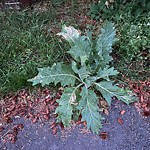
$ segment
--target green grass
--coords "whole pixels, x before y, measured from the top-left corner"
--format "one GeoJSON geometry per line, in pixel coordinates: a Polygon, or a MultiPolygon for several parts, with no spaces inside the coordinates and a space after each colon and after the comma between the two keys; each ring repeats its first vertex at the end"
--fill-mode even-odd
{"type": "Polygon", "coordinates": [[[33,12],[30,10],[25,10],[18,12],[1,12],[0,17],[0,36],[1,34],[0,43],[0,92],[16,91],[18,89],[26,87],[30,85],[27,80],[35,75],[37,71],[37,67],[47,66],[62,59],[64,59],[65,55],[65,46],[61,42],[60,43],[55,35],[48,31],[55,25],[56,16],[55,11],[51,9],[49,11],[41,13],[33,12]]]}
{"type": "MultiPolygon", "coordinates": [[[[51,66],[55,62],[62,60],[66,61],[68,58],[66,55],[66,51],[68,49],[68,45],[61,41],[59,37],[55,36],[61,27],[62,24],[71,25],[76,28],[80,28],[80,23],[82,26],[82,21],[75,18],[77,14],[84,16],[87,12],[83,10],[83,6],[88,6],[90,2],[82,2],[78,0],[66,0],[60,1],[52,0],[50,2],[48,11],[44,12],[36,12],[32,10],[28,9],[19,11],[0,12],[0,78],[0,93],[3,92],[16,91],[22,88],[26,88],[32,85],[26,80],[33,77],[37,74],[37,67],[51,66]]],[[[138,53],[134,59],[134,64],[129,68],[131,62],[128,56],[134,57],[134,53],[133,49],[138,52],[139,47],[141,48],[139,52],[146,50],[149,54],[149,48],[147,42],[149,27],[147,26],[148,18],[149,14],[145,11],[144,13],[142,12],[133,16],[130,10],[132,9],[132,3],[127,12],[125,11],[113,12],[116,15],[111,15],[110,21],[114,22],[117,27],[120,41],[114,51],[119,57],[114,65],[116,65],[117,69],[131,77],[139,77],[138,71],[140,70],[142,73],[141,77],[145,76],[146,79],[148,71],[147,58],[146,60],[138,53]],[[130,33],[138,34],[141,30],[141,38],[139,43],[138,39],[132,38],[132,34],[130,37],[130,33]],[[137,27],[132,30],[130,29],[132,25],[137,27]]]]}
{"type": "MultiPolygon", "coordinates": [[[[39,11],[33,11],[36,9],[30,10],[32,9],[27,9],[19,11],[10,11],[0,12],[0,36],[1,34],[0,41],[0,93],[6,93],[19,90],[19,89],[31,87],[31,83],[27,83],[27,79],[34,77],[37,73],[37,68],[47,66],[51,66],[55,62],[62,61],[69,61],[68,55],[66,54],[66,50],[69,48],[68,45],[61,41],[59,37],[56,36],[56,33],[60,32],[62,24],[78,26],[74,18],[74,14],[79,13],[79,9],[83,8],[77,7],[79,0],[53,0],[51,1],[44,2],[47,6],[48,10],[43,12],[39,11]]],[[[43,1],[41,4],[35,4],[34,6],[37,8],[43,6],[43,1]]]]}

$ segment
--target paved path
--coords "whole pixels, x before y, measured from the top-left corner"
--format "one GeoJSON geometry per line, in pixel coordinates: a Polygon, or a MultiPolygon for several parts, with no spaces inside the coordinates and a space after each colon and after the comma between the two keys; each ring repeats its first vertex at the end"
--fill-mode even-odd
{"type": "Polygon", "coordinates": [[[108,132],[108,138],[104,140],[97,135],[90,133],[81,133],[83,128],[78,126],[68,129],[64,131],[59,130],[55,137],[50,130],[51,130],[47,123],[43,126],[41,126],[41,123],[36,123],[34,124],[29,121],[20,118],[15,120],[14,123],[22,123],[24,126],[23,130],[18,133],[18,139],[15,144],[5,143],[5,144],[0,141],[0,150],[150,150],[150,118],[142,118],[137,111],[134,106],[130,105],[128,106],[121,103],[116,103],[111,106],[109,116],[106,116],[104,126],[100,132],[108,132]],[[123,125],[119,124],[117,120],[118,116],[123,119],[123,125]],[[123,108],[126,112],[122,117],[119,113],[123,108]]]}

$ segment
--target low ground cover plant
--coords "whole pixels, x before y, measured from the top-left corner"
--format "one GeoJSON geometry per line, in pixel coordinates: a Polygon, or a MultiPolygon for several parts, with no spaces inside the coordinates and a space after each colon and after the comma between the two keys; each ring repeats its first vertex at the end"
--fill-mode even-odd
{"type": "Polygon", "coordinates": [[[149,26],[150,14],[149,10],[150,8],[150,1],[146,0],[141,1],[139,0],[127,1],[129,0],[101,0],[101,1],[93,3],[90,5],[90,9],[89,13],[92,18],[98,20],[108,20],[115,23],[117,26],[117,36],[119,40],[115,45],[114,52],[115,56],[119,56],[115,64],[118,70],[122,72],[126,72],[127,77],[138,80],[144,80],[148,77],[149,67],[149,62],[148,64],[150,57],[149,58],[150,49],[149,41],[150,35],[150,24],[149,26]],[[120,61],[118,64],[118,60],[120,61]],[[143,74],[140,73],[143,72],[143,74]]]}
{"type": "Polygon", "coordinates": [[[116,41],[116,31],[112,23],[106,21],[101,29],[101,34],[96,38],[98,39],[93,39],[91,32],[87,32],[86,35],[82,35],[79,31],[74,28],[70,26],[68,27],[64,25],[61,32],[56,35],[62,36],[65,40],[69,42],[70,46],[70,50],[66,51],[72,56],[71,63],[66,64],[62,62],[55,63],[50,67],[38,68],[38,75],[28,81],[33,83],[33,85],[42,84],[42,86],[49,85],[50,83],[54,83],[54,85],[60,84],[64,89],[64,91],[60,99],[57,101],[59,105],[56,109],[55,113],[58,114],[57,121],[63,123],[65,127],[71,125],[71,120],[77,118],[81,115],[82,117],[82,121],[86,121],[88,129],[91,129],[94,133],[98,133],[100,128],[102,127],[101,120],[102,122],[102,117],[100,114],[100,110],[98,104],[99,98],[104,98],[107,102],[110,107],[113,95],[120,100],[128,104],[136,100],[132,92],[126,89],[119,88],[117,84],[114,84],[114,81],[111,80],[111,77],[117,75],[118,71],[113,68],[115,67],[110,67],[109,64],[112,60],[111,54],[112,50],[112,46],[116,41]]]}

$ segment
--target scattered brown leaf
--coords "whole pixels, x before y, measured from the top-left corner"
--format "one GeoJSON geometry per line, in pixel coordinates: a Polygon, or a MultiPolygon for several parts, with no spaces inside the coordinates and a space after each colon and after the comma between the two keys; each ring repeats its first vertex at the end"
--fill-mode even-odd
{"type": "Polygon", "coordinates": [[[51,129],[55,127],[56,126],[56,122],[54,121],[53,121],[50,126],[51,129]]]}
{"type": "Polygon", "coordinates": [[[57,128],[55,127],[53,127],[52,130],[53,135],[57,134],[57,128]]]}
{"type": "Polygon", "coordinates": [[[80,133],[88,134],[92,132],[86,128],[82,128],[84,129],[80,129],[80,133]]]}
{"type": "Polygon", "coordinates": [[[56,99],[60,99],[61,98],[61,94],[62,93],[58,92],[56,94],[56,99]]]}
{"type": "Polygon", "coordinates": [[[124,115],[126,111],[125,110],[121,110],[120,113],[120,115],[124,115]]]}
{"type": "Polygon", "coordinates": [[[105,108],[109,107],[108,106],[108,103],[104,100],[100,100],[100,105],[105,108]]]}
{"type": "Polygon", "coordinates": [[[45,120],[49,120],[49,116],[47,115],[43,115],[43,117],[45,120]]]}
{"type": "Polygon", "coordinates": [[[14,121],[9,117],[5,117],[4,120],[6,123],[12,123],[14,121]]]}
{"type": "Polygon", "coordinates": [[[4,127],[2,126],[0,126],[0,131],[1,133],[4,129],[4,127]]]}
{"type": "Polygon", "coordinates": [[[50,103],[50,105],[53,105],[56,101],[56,99],[53,99],[50,103]]]}
{"type": "Polygon", "coordinates": [[[103,112],[107,115],[109,115],[109,113],[108,109],[104,109],[103,112]]]}
{"type": "Polygon", "coordinates": [[[150,115],[150,109],[147,107],[145,107],[143,113],[144,116],[149,117],[150,115]]]}
{"type": "Polygon", "coordinates": [[[22,124],[18,124],[17,127],[20,131],[21,130],[24,128],[24,125],[22,124]]]}
{"type": "Polygon", "coordinates": [[[47,103],[51,101],[53,99],[51,98],[52,97],[48,98],[45,100],[46,102],[47,103]]]}
{"type": "Polygon", "coordinates": [[[58,90],[62,92],[64,91],[64,88],[62,87],[61,86],[58,90]]]}
{"type": "Polygon", "coordinates": [[[108,135],[109,136],[107,132],[101,132],[99,136],[100,136],[100,138],[104,140],[108,139],[108,135]]]}
{"type": "Polygon", "coordinates": [[[76,122],[77,125],[81,124],[81,120],[80,120],[76,122]]]}
{"type": "Polygon", "coordinates": [[[15,105],[13,105],[8,108],[6,109],[9,111],[13,111],[15,109],[15,105]]]}
{"type": "Polygon", "coordinates": [[[34,123],[36,123],[38,119],[38,116],[35,116],[32,121],[34,123]]]}
{"type": "Polygon", "coordinates": [[[45,110],[46,114],[48,115],[50,112],[48,107],[46,107],[45,110]]]}
{"type": "Polygon", "coordinates": [[[83,121],[83,125],[86,127],[87,124],[86,121],[83,121]]]}
{"type": "Polygon", "coordinates": [[[123,123],[123,119],[122,118],[118,118],[117,120],[120,125],[124,124],[123,123]]]}

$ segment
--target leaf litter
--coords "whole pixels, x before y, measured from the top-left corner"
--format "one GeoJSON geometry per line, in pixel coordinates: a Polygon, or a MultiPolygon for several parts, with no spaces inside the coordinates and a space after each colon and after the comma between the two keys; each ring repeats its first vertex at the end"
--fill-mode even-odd
{"type": "MultiPolygon", "coordinates": [[[[54,114],[56,108],[57,108],[58,104],[56,100],[61,98],[62,92],[62,90],[57,91],[47,89],[47,88],[43,90],[39,88],[37,91],[33,91],[32,93],[28,90],[21,90],[14,94],[9,94],[1,98],[0,105],[0,137],[3,143],[9,142],[13,144],[14,143],[16,142],[18,133],[22,130],[23,130],[24,126],[23,124],[15,124],[14,126],[13,121],[16,119],[20,119],[22,116],[25,120],[29,120],[34,124],[38,122],[45,123],[43,122],[48,122],[50,128],[53,135],[56,135],[59,127],[62,130],[64,130],[64,126],[61,122],[57,124],[56,120],[57,114],[54,114]]],[[[81,122],[81,115],[75,124],[83,124],[84,127],[86,127],[86,122],[81,122]]],[[[80,131],[83,132],[85,131],[80,131]]]]}
{"type": "MultiPolygon", "coordinates": [[[[58,97],[59,99],[61,95],[62,94],[55,91],[51,91],[48,89],[43,89],[45,90],[38,89],[36,92],[36,93],[28,91],[29,90],[22,90],[15,94],[9,94],[3,98],[0,102],[0,128],[1,138],[3,142],[8,142],[15,143],[16,139],[17,141],[17,136],[18,132],[22,130],[24,126],[22,125],[24,124],[13,125],[13,120],[17,118],[24,117],[24,119],[28,119],[29,120],[33,123],[35,123],[39,121],[43,122],[45,121],[49,121],[51,117],[54,121],[55,120],[54,113],[55,110],[58,104],[57,104],[56,100],[58,97]],[[5,126],[8,126],[8,124],[12,124],[10,125],[14,127],[11,127],[10,129],[6,129],[5,131],[5,126]],[[55,92],[55,96],[54,94],[55,92]]],[[[52,133],[55,134],[57,133],[57,128],[55,127],[56,128],[52,128],[52,133]]]]}
{"type": "Polygon", "coordinates": [[[129,86],[134,93],[136,93],[140,100],[138,101],[140,102],[136,102],[135,105],[138,110],[142,115],[146,117],[150,117],[150,80],[146,80],[144,81],[129,81],[129,86]]]}
{"type": "MultiPolygon", "coordinates": [[[[4,142],[16,143],[18,133],[25,128],[23,124],[12,125],[14,119],[22,117],[31,121],[33,124],[37,122],[49,122],[49,126],[51,130],[53,135],[57,134],[58,130],[58,126],[64,131],[64,127],[62,123],[56,123],[56,119],[57,115],[55,114],[54,114],[56,107],[57,109],[58,104],[55,100],[60,99],[63,91],[64,90],[60,88],[58,92],[49,90],[48,88],[41,90],[40,88],[35,92],[34,90],[32,93],[28,90],[23,90],[19,91],[15,94],[9,94],[4,97],[1,98],[0,105],[0,132],[1,140],[4,142]],[[8,124],[12,124],[10,128],[9,129],[8,124]]],[[[150,116],[149,109],[150,111],[150,101],[149,103],[150,93],[149,89],[150,87],[150,82],[148,81],[132,82],[130,80],[129,84],[130,88],[135,92],[140,99],[140,101],[135,103],[136,108],[138,109],[143,116],[148,117],[150,116]]],[[[108,105],[103,99],[99,99],[99,104],[103,109],[102,111],[107,115],[109,115],[108,109],[108,105]]],[[[86,133],[87,135],[90,131],[85,129],[86,127],[86,122],[81,122],[82,116],[80,116],[78,120],[74,124],[78,125],[82,124],[85,127],[79,131],[82,133],[86,133]]],[[[108,133],[103,132],[99,134],[100,138],[104,140],[108,138],[108,133]]],[[[117,121],[121,126],[124,122],[122,118],[122,117],[118,117],[117,121]]],[[[122,116],[127,112],[123,109],[118,113],[122,116]]]]}

